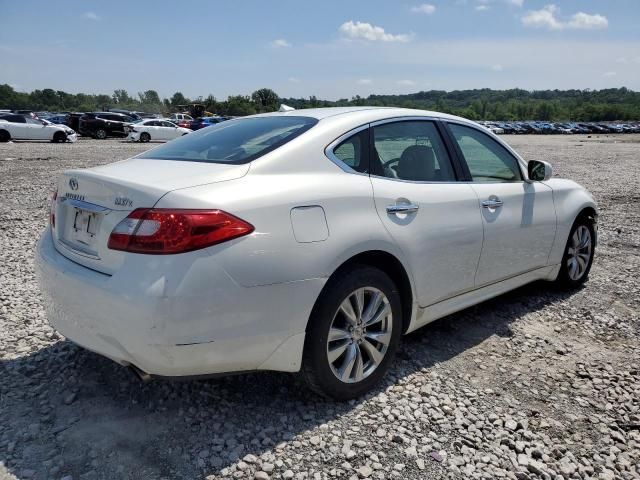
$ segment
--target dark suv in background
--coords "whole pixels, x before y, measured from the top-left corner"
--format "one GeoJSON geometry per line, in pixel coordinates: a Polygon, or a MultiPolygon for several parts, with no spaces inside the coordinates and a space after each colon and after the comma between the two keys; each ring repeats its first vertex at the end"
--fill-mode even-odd
{"type": "Polygon", "coordinates": [[[108,137],[126,137],[128,134],[125,129],[125,125],[135,122],[133,118],[123,114],[112,112],[96,112],[92,113],[87,113],[80,117],[79,122],[79,133],[84,136],[90,136],[99,139],[104,139],[108,137]]]}

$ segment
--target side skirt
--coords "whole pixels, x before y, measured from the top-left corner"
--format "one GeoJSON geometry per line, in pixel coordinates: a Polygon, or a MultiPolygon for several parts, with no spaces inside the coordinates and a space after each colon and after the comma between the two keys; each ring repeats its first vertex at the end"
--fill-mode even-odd
{"type": "Polygon", "coordinates": [[[552,265],[533,270],[456,296],[439,302],[426,307],[418,307],[415,315],[406,333],[413,331],[438,319],[495,297],[529,283],[538,280],[554,280],[557,276],[560,265],[552,265]]]}

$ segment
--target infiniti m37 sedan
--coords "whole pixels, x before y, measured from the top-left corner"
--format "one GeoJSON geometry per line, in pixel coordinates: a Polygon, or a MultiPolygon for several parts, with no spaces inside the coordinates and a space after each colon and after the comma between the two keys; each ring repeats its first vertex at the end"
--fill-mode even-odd
{"type": "Polygon", "coordinates": [[[38,274],[50,323],[69,340],[131,368],[144,378],[197,376],[260,370],[299,372],[313,390],[336,399],[355,398],[373,387],[388,371],[402,336],[434,320],[536,280],[549,280],[573,289],[587,280],[596,247],[597,211],[592,195],[573,181],[553,177],[550,164],[536,160],[526,161],[487,129],[462,118],[418,110],[358,107],[313,109],[272,113],[230,120],[164,144],[127,160],[89,169],[65,171],[52,198],[49,226],[38,243],[38,274]]]}

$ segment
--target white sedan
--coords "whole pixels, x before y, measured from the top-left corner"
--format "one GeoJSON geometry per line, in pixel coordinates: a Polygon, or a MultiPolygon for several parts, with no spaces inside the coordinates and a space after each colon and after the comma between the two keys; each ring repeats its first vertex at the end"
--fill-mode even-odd
{"type": "Polygon", "coordinates": [[[129,131],[128,140],[135,141],[146,142],[159,140],[166,141],[174,139],[192,132],[192,129],[183,128],[176,125],[170,121],[161,119],[148,119],[132,124],[128,126],[129,131]]]}
{"type": "Polygon", "coordinates": [[[50,323],[62,334],[78,344],[130,367],[146,380],[155,376],[189,376],[253,370],[299,371],[314,390],[337,399],[355,398],[373,387],[388,370],[402,335],[437,319],[536,280],[547,280],[575,288],[587,280],[596,244],[597,209],[591,194],[573,181],[552,177],[551,165],[534,159],[526,163],[512,148],[481,126],[459,117],[417,110],[363,107],[314,109],[266,114],[227,121],[157,147],[128,160],[89,169],[67,171],[60,177],[51,207],[51,221],[39,243],[36,263],[50,323]]]}
{"type": "Polygon", "coordinates": [[[6,142],[12,140],[46,140],[54,142],[74,142],[78,139],[75,131],[64,125],[54,124],[46,120],[28,117],[16,114],[14,115],[7,115],[0,118],[0,142],[6,142]]]}

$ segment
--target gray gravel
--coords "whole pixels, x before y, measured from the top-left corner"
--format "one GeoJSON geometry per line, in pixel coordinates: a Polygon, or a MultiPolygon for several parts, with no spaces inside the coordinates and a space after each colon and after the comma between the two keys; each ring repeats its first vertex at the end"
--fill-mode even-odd
{"type": "Polygon", "coordinates": [[[267,373],[204,381],[139,383],[124,369],[63,339],[48,326],[34,277],[32,261],[35,240],[47,222],[48,199],[58,173],[66,168],[98,165],[125,158],[147,149],[147,145],[81,139],[77,144],[17,143],[0,145],[0,479],[226,478],[263,479],[418,479],[433,478],[586,479],[640,479],[640,268],[640,136],[505,136],[525,157],[551,161],[559,175],[577,180],[593,192],[601,208],[599,249],[588,286],[577,292],[557,292],[546,283],[536,283],[437,322],[405,338],[401,351],[386,382],[365,398],[343,404],[324,401],[307,392],[293,375],[267,373]]]}

